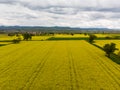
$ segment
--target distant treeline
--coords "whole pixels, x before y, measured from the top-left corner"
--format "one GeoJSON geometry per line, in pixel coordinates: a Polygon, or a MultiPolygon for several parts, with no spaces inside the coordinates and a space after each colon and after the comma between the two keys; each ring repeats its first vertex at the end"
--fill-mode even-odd
{"type": "Polygon", "coordinates": [[[63,34],[67,33],[65,34],[70,33],[75,33],[73,34],[78,33],[120,33],[120,30],[115,29],[101,28],[77,28],[63,27],[41,27],[37,26],[39,27],[35,26],[31,27],[33,26],[29,27],[31,26],[0,26],[0,33],[6,33],[17,32],[21,33],[28,32],[32,32],[33,34],[33,32],[45,34],[48,33],[63,33],[63,34]]]}
{"type": "Polygon", "coordinates": [[[60,32],[56,31],[8,31],[4,32],[6,31],[1,31],[0,34],[8,34],[8,36],[13,36],[19,34],[23,34],[27,32],[31,34],[33,35],[31,36],[44,36],[48,35],[48,36],[56,34],[65,34],[69,35],[80,34],[86,34],[84,35],[91,34],[120,34],[120,32],[112,31],[107,32],[109,31],[83,31],[85,32],[81,31],[69,31],[63,30],[65,31],[58,31],[60,32]]]}
{"type": "Polygon", "coordinates": [[[55,33],[51,32],[11,32],[6,34],[8,34],[8,36],[16,36],[14,35],[18,36],[19,34],[24,35],[26,33],[28,33],[32,36],[54,36],[55,33]]]}

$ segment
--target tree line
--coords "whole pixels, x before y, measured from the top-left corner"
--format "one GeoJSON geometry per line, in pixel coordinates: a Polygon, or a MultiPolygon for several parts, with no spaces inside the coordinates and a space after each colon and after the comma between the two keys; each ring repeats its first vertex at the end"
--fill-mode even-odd
{"type": "MultiPolygon", "coordinates": [[[[111,43],[109,44],[105,44],[103,47],[104,52],[105,50],[106,56],[110,58],[111,54],[113,54],[116,50],[120,50],[117,48],[116,49],[116,44],[115,43],[111,43]]],[[[89,36],[89,40],[88,40],[91,44],[95,42],[93,41],[98,37],[93,34],[90,34],[89,36]]],[[[118,56],[120,56],[120,52],[119,51],[118,56]]]]}
{"type": "MultiPolygon", "coordinates": [[[[27,32],[23,34],[22,33],[23,39],[24,40],[29,41],[27,40],[32,40],[32,36],[34,36],[30,33],[27,32]]],[[[13,39],[13,43],[18,43],[22,40],[20,36],[21,35],[16,34],[16,37],[18,38],[13,39]]]]}

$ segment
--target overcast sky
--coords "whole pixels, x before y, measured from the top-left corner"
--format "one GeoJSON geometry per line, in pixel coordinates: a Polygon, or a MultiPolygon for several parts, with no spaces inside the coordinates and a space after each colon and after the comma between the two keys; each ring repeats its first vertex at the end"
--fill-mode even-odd
{"type": "Polygon", "coordinates": [[[112,28],[120,28],[120,0],[0,0],[0,25],[7,25],[11,26],[15,25],[28,26],[61,26],[80,27],[100,27],[105,28],[103,27],[112,28]]]}

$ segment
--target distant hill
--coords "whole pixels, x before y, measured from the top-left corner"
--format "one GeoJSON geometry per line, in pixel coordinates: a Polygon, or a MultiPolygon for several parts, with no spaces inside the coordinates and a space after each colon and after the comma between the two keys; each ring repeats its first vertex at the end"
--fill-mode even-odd
{"type": "Polygon", "coordinates": [[[77,28],[65,27],[61,27],[57,26],[53,27],[49,27],[35,26],[0,26],[0,30],[110,30],[107,28],[77,28]]]}
{"type": "Polygon", "coordinates": [[[113,32],[117,33],[120,32],[120,30],[114,30],[116,29],[112,30],[114,29],[102,28],[79,28],[65,27],[61,27],[57,26],[53,27],[49,27],[35,26],[0,26],[0,32],[47,32],[62,33],[78,33],[93,32],[97,33],[101,32],[99,33],[104,32],[113,32]]]}

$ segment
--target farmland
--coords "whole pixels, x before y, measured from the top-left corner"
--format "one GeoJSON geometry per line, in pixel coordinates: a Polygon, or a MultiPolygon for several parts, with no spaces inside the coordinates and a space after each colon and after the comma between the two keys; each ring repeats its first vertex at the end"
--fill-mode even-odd
{"type": "MultiPolygon", "coordinates": [[[[75,35],[67,34],[53,34],[55,35],[50,35],[38,36],[34,36],[33,35],[32,40],[37,41],[41,41],[39,40],[43,41],[49,39],[47,40],[52,40],[50,39],[55,40],[84,40],[89,38],[89,35],[88,34],[84,35],[86,34],[73,34],[75,35]]],[[[6,34],[0,34],[0,42],[2,42],[3,40],[3,42],[12,40],[16,38],[16,36],[9,36],[6,34]]],[[[112,38],[118,36],[120,36],[120,34],[94,34],[98,37],[98,41],[99,39],[103,39],[103,40],[107,38],[105,37],[111,37],[112,38]]],[[[22,35],[20,34],[21,39],[23,39],[22,35]]]]}
{"type": "Polygon", "coordinates": [[[120,50],[120,41],[120,40],[96,40],[95,43],[97,45],[101,47],[102,47],[106,44],[115,43],[117,48],[119,49],[119,50],[117,50],[116,49],[115,54],[118,54],[120,50]]]}
{"type": "Polygon", "coordinates": [[[101,50],[99,48],[95,47],[92,45],[83,40],[79,41],[75,40],[77,41],[27,41],[23,41],[19,44],[11,44],[0,48],[0,89],[3,90],[55,90],[90,90],[88,89],[97,90],[116,90],[120,89],[120,66],[117,64],[113,62],[104,55],[105,53],[101,50]]]}

